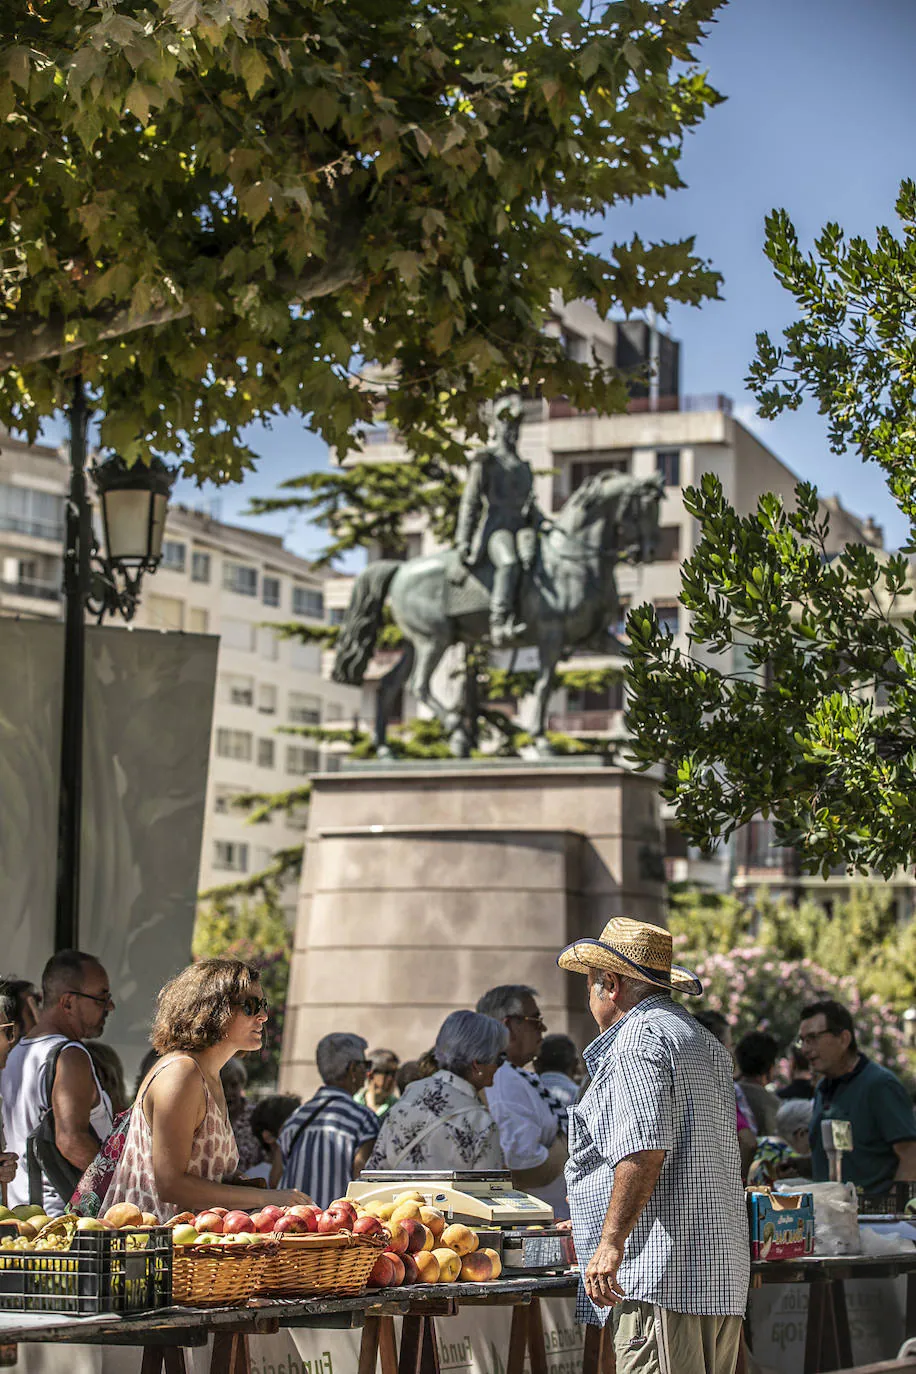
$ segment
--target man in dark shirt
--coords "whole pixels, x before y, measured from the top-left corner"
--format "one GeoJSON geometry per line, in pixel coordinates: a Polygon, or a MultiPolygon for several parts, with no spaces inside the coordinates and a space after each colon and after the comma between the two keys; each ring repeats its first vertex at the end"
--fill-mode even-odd
{"type": "Polygon", "coordinates": [[[821,1123],[825,1120],[841,1120],[851,1123],[854,1149],[844,1157],[844,1181],[850,1181],[867,1193],[886,1193],[895,1180],[916,1180],[916,1117],[911,1100],[901,1081],[890,1071],[873,1062],[858,1051],[854,1025],[850,1012],[836,1001],[824,1000],[802,1009],[798,1042],[815,1074],[822,1075],[816,1091],[810,1133],[814,1181],[829,1180],[828,1163],[822,1140],[821,1123]]]}

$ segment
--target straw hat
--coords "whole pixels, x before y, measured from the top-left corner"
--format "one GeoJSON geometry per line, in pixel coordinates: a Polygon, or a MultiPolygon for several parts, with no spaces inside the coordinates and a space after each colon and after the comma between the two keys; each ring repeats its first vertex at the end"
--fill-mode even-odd
{"type": "Polygon", "coordinates": [[[598,939],[582,938],[567,946],[559,956],[557,962],[564,970],[587,974],[590,968],[637,978],[666,990],[694,995],[702,995],[702,984],[696,974],[685,968],[672,964],[672,936],[663,928],[624,917],[614,917],[607,923],[598,939]]]}

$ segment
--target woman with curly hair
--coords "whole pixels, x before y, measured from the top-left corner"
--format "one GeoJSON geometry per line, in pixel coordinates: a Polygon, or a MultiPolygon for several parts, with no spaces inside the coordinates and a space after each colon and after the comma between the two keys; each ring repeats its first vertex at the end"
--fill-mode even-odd
{"type": "Polygon", "coordinates": [[[238,1154],[219,1073],[234,1055],[259,1050],[268,1010],[256,969],[234,959],[216,958],[194,963],[169,982],[160,993],[150,1043],[160,1057],[145,1076],[134,1104],[122,1155],[105,1198],[106,1206],[127,1201],[163,1220],[180,1211],[198,1212],[212,1205],[241,1210],[310,1201],[298,1190],[268,1190],[230,1181],[238,1169],[238,1154]]]}

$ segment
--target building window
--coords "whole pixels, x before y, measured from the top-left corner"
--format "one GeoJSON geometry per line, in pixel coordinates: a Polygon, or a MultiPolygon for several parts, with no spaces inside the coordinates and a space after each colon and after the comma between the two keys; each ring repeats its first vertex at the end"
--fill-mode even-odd
{"type": "Polygon", "coordinates": [[[630,608],[630,597],[620,597],[619,602],[617,618],[608,627],[611,633],[618,637],[625,635],[627,631],[627,620],[630,608]]]}
{"type": "Polygon", "coordinates": [[[184,603],[177,598],[166,597],[150,594],[145,600],[146,607],[150,621],[157,630],[180,631],[184,629],[184,603]]]}
{"type": "Polygon", "coordinates": [[[223,587],[228,590],[240,595],[256,597],[258,590],[258,576],[257,569],[246,565],[227,561],[223,567],[223,587]]]}
{"type": "Polygon", "coordinates": [[[680,525],[668,525],[659,527],[657,534],[655,548],[655,559],[660,562],[673,561],[679,561],[680,555],[680,525]]]}
{"type": "Polygon", "coordinates": [[[205,609],[193,607],[189,609],[189,630],[193,633],[207,634],[209,631],[209,613],[205,609]]]}
{"type": "Polygon", "coordinates": [[[279,578],[265,575],[262,579],[262,598],[263,604],[272,607],[279,607],[281,596],[281,584],[279,578]]]}
{"type": "Polygon", "coordinates": [[[165,539],[163,543],[160,567],[164,569],[184,573],[186,566],[186,545],[178,541],[165,539]]]}
{"type": "Polygon", "coordinates": [[[286,746],[286,772],[291,775],[298,776],[306,776],[311,773],[318,771],[319,761],[318,750],[291,744],[286,746]]]}
{"type": "Polygon", "coordinates": [[[227,675],[224,679],[225,700],[231,705],[249,707],[254,704],[254,680],[250,677],[227,675]]]}
{"type": "Polygon", "coordinates": [[[214,868],[219,870],[244,873],[248,871],[248,845],[240,842],[215,840],[214,845],[214,868]]]}
{"type": "Polygon", "coordinates": [[[258,739],[257,746],[257,766],[265,768],[273,768],[275,765],[275,744],[272,739],[258,739]]]}
{"type": "Polygon", "coordinates": [[[623,682],[616,681],[599,690],[567,691],[567,713],[574,714],[593,712],[609,712],[622,710],[624,705],[623,682]]]}
{"type": "Polygon", "coordinates": [[[602,473],[611,472],[626,474],[630,469],[630,454],[609,454],[605,456],[572,461],[569,466],[570,476],[570,492],[576,491],[588,480],[602,473]]]}
{"type": "Polygon", "coordinates": [[[250,732],[224,728],[217,729],[216,752],[219,757],[246,762],[250,762],[252,758],[252,751],[253,737],[250,732]]]}
{"type": "Polygon", "coordinates": [[[656,603],[655,612],[662,632],[676,637],[680,631],[680,606],[676,603],[656,603]]]}
{"type": "Polygon", "coordinates": [[[277,661],[279,657],[279,638],[270,627],[262,626],[258,628],[258,648],[260,656],[269,661],[277,661]]]}
{"type": "Polygon", "coordinates": [[[328,612],[328,621],[331,626],[339,626],[343,624],[347,613],[345,608],[331,607],[328,612]]]}
{"type": "Polygon", "coordinates": [[[211,557],[209,553],[195,550],[192,554],[191,575],[192,581],[200,583],[209,583],[211,579],[211,557]]]}
{"type": "Polygon", "coordinates": [[[324,616],[324,599],[323,592],[314,590],[300,585],[293,585],[293,610],[294,614],[322,620],[324,616]]]}
{"type": "Polygon", "coordinates": [[[307,725],[319,725],[321,721],[321,703],[318,697],[312,696],[297,692],[290,692],[288,700],[288,719],[291,723],[307,725]]]}
{"type": "Polygon", "coordinates": [[[294,640],[290,646],[290,663],[293,670],[301,671],[315,675],[319,675],[321,670],[321,648],[316,644],[298,642],[294,640]]]}
{"type": "Polygon", "coordinates": [[[656,455],[656,471],[662,475],[666,487],[679,487],[681,483],[680,472],[680,449],[670,449],[668,450],[657,450],[656,455]]]}
{"type": "Polygon", "coordinates": [[[230,814],[233,810],[232,802],[234,798],[245,791],[240,787],[235,789],[231,789],[223,788],[217,789],[214,795],[214,812],[218,814],[230,814]]]}
{"type": "Polygon", "coordinates": [[[58,542],[64,537],[65,508],[65,498],[61,495],[8,484],[0,484],[0,529],[58,542]]]}
{"type": "Polygon", "coordinates": [[[221,638],[223,645],[227,648],[251,652],[255,649],[257,628],[252,622],[236,620],[228,617],[223,617],[221,623],[221,638]]]}
{"type": "Polygon", "coordinates": [[[276,685],[261,683],[258,688],[258,712],[270,715],[276,714],[277,709],[278,695],[276,685]]]}

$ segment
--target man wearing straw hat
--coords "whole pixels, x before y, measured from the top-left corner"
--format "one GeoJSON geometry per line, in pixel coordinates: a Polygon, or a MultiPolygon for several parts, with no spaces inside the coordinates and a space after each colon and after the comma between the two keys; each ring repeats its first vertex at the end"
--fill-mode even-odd
{"type": "Polygon", "coordinates": [[[612,1320],[618,1374],[735,1374],[749,1283],[749,1241],[736,1131],[732,1064],[728,1053],[671,995],[700,995],[703,986],[692,972],[672,964],[671,934],[658,927],[619,916],[608,922],[598,939],[580,939],[559,954],[559,967],[588,976],[588,1004],[600,1032],[584,1053],[592,1081],[581,1102],[570,1109],[569,1156],[566,1171],[574,1241],[584,1276],[576,1316],[595,1325],[612,1320]]]}

